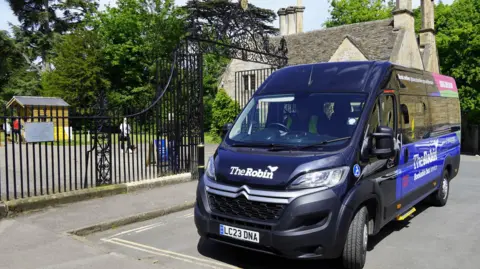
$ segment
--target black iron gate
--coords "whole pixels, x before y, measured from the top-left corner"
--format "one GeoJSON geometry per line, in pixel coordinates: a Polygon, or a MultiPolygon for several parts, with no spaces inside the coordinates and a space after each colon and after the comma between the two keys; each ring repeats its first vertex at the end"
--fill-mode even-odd
{"type": "Polygon", "coordinates": [[[278,46],[271,45],[267,34],[256,28],[254,22],[240,5],[228,5],[229,12],[221,12],[215,16],[224,16],[224,24],[207,25],[196,12],[203,9],[193,0],[194,7],[189,28],[189,36],[181,42],[171,54],[160,58],[155,63],[154,78],[150,85],[156,94],[153,102],[140,111],[134,112],[112,109],[104,92],[100,93],[96,107],[86,109],[80,109],[62,106],[52,103],[25,98],[21,106],[11,106],[0,109],[0,200],[8,200],[70,191],[104,185],[138,181],[173,174],[190,173],[193,180],[198,178],[196,145],[204,142],[203,125],[203,54],[208,53],[219,53],[229,57],[281,67],[287,64],[286,42],[282,38],[278,46]],[[232,23],[233,19],[252,24],[243,29],[244,33],[238,35],[238,22],[232,23]],[[18,134],[12,131],[17,120],[20,127],[18,134]],[[209,32],[201,31],[206,26],[209,32]]]}

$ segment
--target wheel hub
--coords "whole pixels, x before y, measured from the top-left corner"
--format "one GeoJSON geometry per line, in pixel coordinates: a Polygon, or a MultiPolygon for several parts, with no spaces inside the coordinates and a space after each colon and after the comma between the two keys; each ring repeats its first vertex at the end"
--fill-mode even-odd
{"type": "Polygon", "coordinates": [[[447,199],[446,198],[448,194],[448,180],[445,178],[443,178],[442,183],[442,189],[443,199],[447,199]]]}
{"type": "Polygon", "coordinates": [[[363,246],[365,250],[367,249],[368,241],[368,229],[366,224],[365,224],[363,232],[363,246]]]}

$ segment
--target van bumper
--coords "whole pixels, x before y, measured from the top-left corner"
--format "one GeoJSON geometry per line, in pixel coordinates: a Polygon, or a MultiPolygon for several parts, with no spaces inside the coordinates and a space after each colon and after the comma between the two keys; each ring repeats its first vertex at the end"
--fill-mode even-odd
{"type": "Polygon", "coordinates": [[[195,225],[200,236],[218,242],[256,251],[292,259],[335,259],[341,255],[352,212],[348,207],[343,206],[335,192],[331,190],[325,190],[299,197],[286,206],[280,217],[274,221],[259,221],[223,213],[212,209],[209,204],[208,195],[202,180],[199,180],[197,192],[197,200],[194,210],[195,225]],[[224,236],[220,234],[220,224],[226,225],[259,233],[259,243],[254,243],[224,236]]]}

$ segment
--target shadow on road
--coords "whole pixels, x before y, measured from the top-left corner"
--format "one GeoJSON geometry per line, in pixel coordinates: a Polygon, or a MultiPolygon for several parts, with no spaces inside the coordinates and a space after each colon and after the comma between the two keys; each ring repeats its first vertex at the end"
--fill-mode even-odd
{"type": "Polygon", "coordinates": [[[314,269],[341,269],[343,268],[337,260],[331,261],[300,261],[290,260],[271,255],[259,253],[215,242],[208,240],[200,239],[197,246],[198,252],[202,255],[221,262],[242,268],[255,269],[277,268],[314,269]]]}
{"type": "MultiPolygon", "coordinates": [[[[204,239],[200,239],[197,245],[197,249],[200,254],[206,257],[228,264],[242,268],[255,269],[277,268],[314,269],[344,269],[339,260],[326,260],[306,261],[290,260],[271,255],[256,252],[230,246],[204,239]]],[[[417,211],[414,213],[413,217],[407,220],[400,222],[393,221],[386,225],[377,235],[370,238],[368,249],[367,260],[369,259],[370,252],[384,239],[393,233],[409,227],[410,221],[430,207],[427,203],[422,202],[416,206],[417,211]]]]}
{"type": "Polygon", "coordinates": [[[370,238],[370,240],[368,246],[368,251],[370,251],[374,249],[380,242],[391,234],[395,232],[399,231],[405,228],[408,228],[410,223],[412,219],[419,215],[431,206],[425,201],[421,201],[416,207],[415,205],[416,211],[409,219],[399,222],[394,220],[389,223],[385,226],[383,228],[378,234],[370,238]]]}

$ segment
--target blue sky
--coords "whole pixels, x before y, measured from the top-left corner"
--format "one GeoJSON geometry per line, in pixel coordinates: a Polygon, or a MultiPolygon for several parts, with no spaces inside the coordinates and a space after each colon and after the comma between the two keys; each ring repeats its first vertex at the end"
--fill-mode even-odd
{"type": "MultiPolygon", "coordinates": [[[[328,17],[329,5],[328,0],[302,0],[302,5],[306,7],[304,15],[304,31],[309,31],[322,28],[322,24],[328,17]]],[[[0,0],[0,30],[10,30],[8,23],[18,24],[18,21],[12,12],[6,0],[0,0]]],[[[298,4],[296,0],[249,0],[249,2],[259,7],[271,9],[276,11],[280,8],[298,4]]],[[[114,4],[117,0],[100,0],[101,7],[107,4],[114,4]]],[[[420,0],[413,0],[413,4],[414,8],[418,7],[420,3],[420,0]]],[[[188,0],[175,0],[177,5],[182,5],[188,0]]],[[[455,0],[442,0],[446,4],[450,4],[455,0]]],[[[278,19],[275,24],[278,28],[278,19]]],[[[438,3],[438,0],[434,1],[438,3]]]]}

